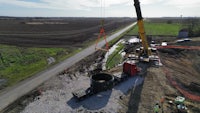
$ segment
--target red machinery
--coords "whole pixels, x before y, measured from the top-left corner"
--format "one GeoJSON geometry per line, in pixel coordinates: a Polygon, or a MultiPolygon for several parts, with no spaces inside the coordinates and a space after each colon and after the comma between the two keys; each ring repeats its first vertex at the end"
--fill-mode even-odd
{"type": "Polygon", "coordinates": [[[126,75],[127,74],[131,76],[135,76],[139,71],[139,70],[136,65],[135,63],[131,62],[125,62],[123,65],[123,71],[126,75]]]}

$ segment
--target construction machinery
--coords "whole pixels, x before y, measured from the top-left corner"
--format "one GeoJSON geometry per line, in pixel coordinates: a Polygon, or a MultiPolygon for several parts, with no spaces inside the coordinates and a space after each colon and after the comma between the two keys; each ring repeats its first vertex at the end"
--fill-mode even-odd
{"type": "MultiPolygon", "coordinates": [[[[134,0],[134,4],[137,16],[137,20],[138,30],[139,38],[141,39],[142,47],[136,49],[136,53],[137,53],[139,54],[134,54],[130,55],[132,56],[131,60],[133,59],[137,61],[148,62],[153,61],[153,64],[158,65],[159,65],[159,58],[156,52],[157,49],[152,47],[150,48],[147,40],[145,32],[143,19],[141,11],[140,4],[139,0],[134,0]],[[153,53],[152,51],[154,51],[154,55],[153,53]]],[[[134,63],[130,63],[129,59],[128,61],[126,61],[123,65],[123,72],[127,74],[132,75],[132,73],[136,73],[135,67],[136,67],[134,63]]]]}
{"type": "Polygon", "coordinates": [[[142,46],[141,50],[140,48],[141,51],[139,53],[139,59],[144,60],[142,61],[147,61],[147,62],[149,61],[149,57],[151,54],[151,49],[149,49],[149,47],[146,36],[145,32],[143,19],[141,11],[140,4],[139,0],[134,0],[134,4],[137,16],[137,21],[139,37],[141,38],[142,46]]]}
{"type": "MultiPolygon", "coordinates": [[[[127,61],[123,64],[123,74],[119,77],[115,76],[105,73],[99,73],[91,76],[91,83],[89,88],[85,89],[79,89],[73,92],[72,93],[75,98],[79,100],[85,99],[86,98],[97,93],[102,92],[100,91],[105,91],[112,88],[125,80],[130,77],[133,76],[137,75],[141,69],[137,67],[136,63],[135,62],[127,61]]],[[[140,5],[138,0],[134,0],[135,9],[136,9],[139,32],[139,37],[141,38],[142,42],[142,49],[140,49],[139,56],[139,61],[142,61],[149,62],[150,57],[151,55],[151,51],[149,48],[145,33],[144,27],[143,20],[141,12],[140,5]]]]}

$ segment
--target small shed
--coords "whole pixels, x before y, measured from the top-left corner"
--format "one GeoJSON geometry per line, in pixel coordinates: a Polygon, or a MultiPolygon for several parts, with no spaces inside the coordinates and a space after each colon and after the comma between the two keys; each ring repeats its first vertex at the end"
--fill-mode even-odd
{"type": "Polygon", "coordinates": [[[182,29],[179,31],[178,38],[188,38],[188,33],[189,35],[188,29],[182,29]]]}

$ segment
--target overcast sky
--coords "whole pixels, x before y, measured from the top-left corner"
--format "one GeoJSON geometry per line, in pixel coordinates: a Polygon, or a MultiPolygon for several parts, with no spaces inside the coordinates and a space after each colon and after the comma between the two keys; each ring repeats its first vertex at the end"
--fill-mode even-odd
{"type": "MultiPolygon", "coordinates": [[[[106,17],[136,17],[135,10],[133,4],[133,0],[0,0],[0,16],[16,16],[31,17],[35,16],[44,17],[101,17],[101,5],[102,1],[105,1],[105,14],[106,17]]],[[[180,17],[180,15],[183,15],[183,17],[200,17],[200,0],[140,0],[143,17],[180,17]]]]}

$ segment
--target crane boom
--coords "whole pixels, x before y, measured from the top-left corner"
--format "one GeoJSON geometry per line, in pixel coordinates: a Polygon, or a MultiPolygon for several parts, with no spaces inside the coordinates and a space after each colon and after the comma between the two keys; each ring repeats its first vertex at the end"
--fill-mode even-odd
{"type": "Polygon", "coordinates": [[[143,19],[141,11],[140,4],[139,0],[134,0],[134,4],[137,16],[137,23],[139,31],[137,32],[139,32],[139,36],[141,39],[142,40],[143,52],[144,55],[149,56],[151,55],[151,50],[147,48],[149,48],[148,43],[146,37],[144,26],[143,19]]]}

